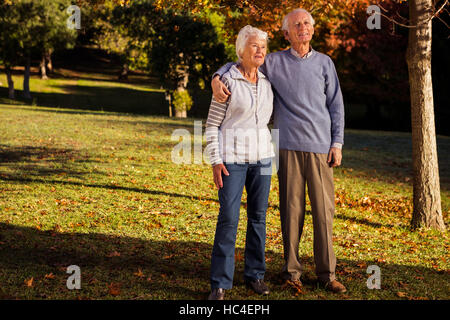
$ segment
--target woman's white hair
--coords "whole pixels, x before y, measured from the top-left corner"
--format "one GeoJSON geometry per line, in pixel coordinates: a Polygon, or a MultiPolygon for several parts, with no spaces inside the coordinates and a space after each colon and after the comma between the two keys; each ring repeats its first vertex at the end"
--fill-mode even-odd
{"type": "Polygon", "coordinates": [[[293,14],[300,12],[306,13],[309,16],[311,24],[314,25],[315,22],[312,16],[307,10],[300,8],[296,9],[295,9],[287,14],[286,15],[283,19],[282,26],[282,30],[284,31],[288,31],[288,27],[289,17],[293,14]]]}
{"type": "Polygon", "coordinates": [[[236,41],[236,52],[238,59],[239,63],[241,60],[241,55],[247,43],[248,38],[252,36],[257,36],[258,38],[263,40],[267,42],[268,40],[268,36],[267,32],[265,32],[257,28],[248,25],[244,27],[239,31],[236,41]]]}

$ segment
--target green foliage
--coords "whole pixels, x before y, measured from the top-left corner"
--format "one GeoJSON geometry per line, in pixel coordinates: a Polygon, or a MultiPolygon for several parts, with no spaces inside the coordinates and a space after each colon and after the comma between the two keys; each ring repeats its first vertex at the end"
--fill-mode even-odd
{"type": "Polygon", "coordinates": [[[129,35],[130,21],[119,22],[115,14],[119,11],[122,15],[124,10],[121,6],[116,7],[114,1],[106,1],[104,5],[95,10],[91,9],[88,13],[92,22],[91,32],[92,34],[92,41],[98,45],[101,49],[106,51],[119,57],[123,63],[128,64],[130,70],[146,68],[148,61],[142,50],[136,50],[135,43],[139,46],[142,46],[142,44],[133,40],[129,35]]]}
{"type": "Polygon", "coordinates": [[[218,39],[224,46],[227,61],[237,61],[237,57],[234,42],[231,33],[227,31],[226,26],[226,16],[220,12],[208,11],[207,16],[211,24],[216,32],[218,39]]]}
{"type": "Polygon", "coordinates": [[[193,105],[193,101],[188,91],[189,90],[175,90],[173,93],[173,104],[176,110],[179,111],[189,111],[193,105]]]}
{"type": "Polygon", "coordinates": [[[69,29],[67,26],[67,20],[69,16],[66,10],[72,4],[70,0],[56,0],[52,1],[40,0],[33,0],[33,4],[38,12],[39,22],[38,26],[40,35],[37,35],[38,44],[38,48],[46,50],[47,49],[69,49],[74,47],[77,36],[77,31],[73,29],[69,29]]]}
{"type": "Polygon", "coordinates": [[[173,12],[167,12],[160,15],[158,21],[154,25],[155,35],[149,55],[151,63],[150,70],[157,74],[166,87],[175,88],[180,80],[184,75],[180,68],[188,68],[189,80],[194,86],[198,85],[200,79],[207,81],[211,75],[225,60],[224,45],[220,43],[213,27],[205,20],[194,16],[186,15],[179,15],[173,12]],[[196,68],[199,64],[202,68],[196,68]]]}
{"type": "MultiPolygon", "coordinates": [[[[160,9],[155,6],[152,1],[144,0],[132,1],[128,6],[116,6],[105,10],[101,30],[105,34],[96,41],[106,48],[117,43],[119,39],[123,39],[122,44],[116,46],[115,53],[120,53],[131,68],[147,69],[150,73],[158,77],[165,88],[175,90],[187,75],[190,86],[203,88],[213,72],[226,61],[225,49],[226,35],[220,32],[224,22],[223,17],[206,11],[198,14],[160,9]],[[111,41],[114,37],[115,41],[111,41]]],[[[228,48],[229,53],[234,51],[228,48]]]]}
{"type": "Polygon", "coordinates": [[[41,54],[48,49],[65,48],[73,47],[77,35],[76,30],[67,29],[67,19],[70,15],[65,11],[71,4],[71,0],[56,0],[52,1],[38,0],[18,0],[11,4],[4,4],[0,5],[0,58],[4,64],[13,65],[17,64],[23,56],[31,54],[41,54]]]}
{"type": "Polygon", "coordinates": [[[0,61],[5,65],[12,66],[16,64],[18,58],[17,53],[20,49],[19,39],[20,37],[18,30],[18,27],[20,23],[20,18],[18,14],[17,7],[12,5],[2,4],[0,7],[0,61]]]}

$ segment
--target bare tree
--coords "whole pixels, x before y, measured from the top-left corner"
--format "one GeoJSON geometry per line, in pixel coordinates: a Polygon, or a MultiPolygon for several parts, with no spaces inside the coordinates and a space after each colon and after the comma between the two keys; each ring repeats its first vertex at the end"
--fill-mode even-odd
{"type": "Polygon", "coordinates": [[[443,1],[440,5],[436,6],[438,1],[428,0],[409,0],[409,25],[399,22],[392,18],[380,13],[390,21],[401,26],[409,28],[408,48],[406,54],[409,76],[411,104],[413,176],[413,211],[411,223],[412,228],[431,227],[441,230],[446,229],[442,214],[437,150],[436,139],[431,64],[432,51],[431,47],[432,41],[432,18],[438,18],[448,27],[444,20],[439,17],[440,13],[447,10],[445,8],[448,4],[448,0],[443,1]]]}
{"type": "Polygon", "coordinates": [[[411,224],[414,229],[423,226],[446,230],[442,214],[437,150],[435,129],[434,106],[431,68],[432,18],[437,14],[432,0],[411,0],[409,4],[410,22],[417,27],[409,29],[408,47],[406,57],[409,75],[411,102],[413,171],[414,178],[413,187],[413,212],[411,224]]]}

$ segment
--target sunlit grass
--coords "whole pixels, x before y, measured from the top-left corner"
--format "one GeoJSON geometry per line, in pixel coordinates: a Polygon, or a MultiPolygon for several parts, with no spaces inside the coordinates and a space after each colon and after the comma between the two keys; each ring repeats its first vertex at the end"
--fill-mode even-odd
{"type": "MultiPolygon", "coordinates": [[[[193,133],[193,119],[178,120],[173,118],[71,109],[56,109],[43,107],[0,105],[0,138],[0,297],[26,299],[113,299],[205,299],[208,293],[210,257],[219,206],[209,164],[190,164],[178,165],[171,161],[172,147],[179,142],[170,140],[173,129],[184,128],[193,133]],[[71,291],[66,288],[66,267],[73,264],[79,265],[82,273],[82,289],[71,291]]],[[[335,170],[336,210],[334,229],[334,248],[338,259],[337,276],[349,289],[345,295],[330,294],[314,285],[312,214],[307,215],[299,254],[305,263],[305,291],[301,294],[283,290],[279,279],[283,258],[278,202],[278,179],[273,176],[267,216],[267,268],[266,279],[272,291],[269,299],[449,299],[450,288],[448,232],[442,233],[432,230],[410,231],[412,193],[408,134],[347,130],[343,167],[335,170]],[[382,271],[382,290],[369,290],[366,285],[368,265],[377,264],[382,271]]],[[[244,195],[237,240],[235,285],[226,295],[231,299],[260,299],[246,290],[242,279],[246,224],[244,195]]],[[[449,167],[450,138],[439,137],[443,211],[448,225],[450,208],[449,167]]]]}

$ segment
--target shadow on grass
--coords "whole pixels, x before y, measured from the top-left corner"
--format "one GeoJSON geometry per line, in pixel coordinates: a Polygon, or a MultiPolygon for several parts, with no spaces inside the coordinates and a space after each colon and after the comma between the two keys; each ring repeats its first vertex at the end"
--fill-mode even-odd
{"type": "MultiPolygon", "coordinates": [[[[17,177],[9,176],[4,174],[0,176],[0,181],[12,181],[24,183],[60,184],[65,185],[80,186],[84,187],[105,189],[114,190],[119,190],[129,192],[134,192],[159,196],[165,196],[170,197],[183,198],[198,201],[210,201],[219,203],[218,198],[206,198],[202,196],[173,193],[161,190],[152,190],[121,186],[113,185],[106,185],[69,181],[65,181],[37,179],[33,178],[17,177]]],[[[364,219],[353,217],[337,212],[333,218],[365,225],[375,228],[385,227],[390,228],[395,227],[391,224],[383,224],[364,219]]],[[[279,210],[279,204],[269,204],[269,207],[274,209],[279,210]]],[[[240,205],[244,206],[246,205],[246,201],[242,201],[240,205]]],[[[311,211],[307,211],[306,214],[311,216],[311,211]]]]}
{"type": "MultiPolygon", "coordinates": [[[[144,194],[148,194],[158,196],[165,196],[170,197],[183,198],[198,201],[211,201],[219,203],[218,198],[206,198],[202,196],[196,195],[191,195],[167,192],[162,190],[157,190],[141,189],[137,188],[114,185],[106,185],[87,183],[71,181],[63,181],[22,177],[19,177],[6,174],[0,174],[0,181],[7,181],[25,183],[33,183],[52,184],[56,185],[58,184],[65,185],[80,186],[84,187],[105,189],[114,190],[119,190],[129,192],[135,192],[144,194]]],[[[270,207],[277,209],[279,205],[270,205],[270,207]]],[[[240,205],[246,205],[246,201],[242,201],[240,205]]],[[[67,172],[66,170],[63,171],[67,172]]]]}
{"type": "MultiPolygon", "coordinates": [[[[342,167],[337,170],[348,169],[354,169],[366,176],[390,183],[404,182],[412,184],[413,173],[412,172],[412,149],[411,134],[395,132],[346,130],[345,135],[345,145],[343,149],[343,156],[342,167]]],[[[437,142],[441,189],[450,190],[450,159],[448,155],[450,152],[450,138],[442,136],[437,136],[437,142]]]]}
{"type": "MultiPolygon", "coordinates": [[[[194,132],[194,121],[201,121],[202,128],[204,134],[206,123],[207,122],[201,119],[185,118],[171,118],[156,120],[152,119],[140,120],[138,119],[134,120],[122,119],[96,119],[91,121],[98,123],[105,122],[109,125],[115,124],[116,125],[125,125],[144,126],[148,126],[149,129],[158,129],[162,132],[172,133],[174,129],[187,129],[193,136],[194,132]]],[[[178,143],[176,142],[172,142],[171,148],[178,143]]]]}
{"type": "MultiPolygon", "coordinates": [[[[196,241],[162,240],[145,239],[94,233],[62,233],[54,231],[46,231],[4,223],[0,223],[0,299],[40,299],[45,298],[71,299],[78,298],[101,299],[119,298],[126,299],[205,299],[209,291],[209,272],[212,247],[210,243],[196,241]],[[70,265],[77,265],[81,268],[82,290],[66,290],[66,268],[70,265]],[[24,281],[33,277],[33,284],[28,286],[24,281]],[[113,292],[109,289],[114,285],[119,289],[113,292]]],[[[448,298],[449,274],[422,267],[392,264],[379,264],[382,271],[382,297],[394,298],[401,285],[418,286],[409,294],[420,295],[420,288],[425,287],[437,297],[448,298]]],[[[343,298],[365,298],[364,292],[369,292],[366,287],[367,274],[365,268],[357,265],[362,262],[338,258],[337,274],[340,280],[344,282],[349,289],[349,294],[343,298]]],[[[266,279],[272,289],[272,295],[284,295],[284,299],[297,298],[282,289],[279,274],[283,260],[281,254],[266,251],[267,266],[266,279]]],[[[241,258],[236,265],[234,288],[228,296],[240,299],[253,298],[244,288],[243,279],[243,263],[241,258]]],[[[328,293],[318,288],[312,271],[307,271],[304,280],[306,293],[328,293]]],[[[313,261],[311,257],[303,257],[304,264],[308,270],[313,270],[313,261]]],[[[245,254],[243,248],[236,248],[237,257],[245,254]]],[[[329,294],[329,298],[335,299],[340,297],[329,294]]],[[[374,264],[370,261],[364,261],[367,265],[374,264]]]]}
{"type": "Polygon", "coordinates": [[[349,216],[341,213],[335,213],[334,219],[338,219],[346,221],[351,221],[351,222],[363,225],[369,226],[375,228],[379,228],[383,227],[392,228],[395,226],[391,224],[383,224],[371,221],[367,219],[363,219],[349,216]]]}
{"type": "MultiPolygon", "coordinates": [[[[79,177],[88,173],[80,170],[76,170],[76,164],[86,162],[94,162],[88,155],[83,156],[72,150],[55,148],[26,146],[18,147],[13,147],[5,145],[0,145],[0,164],[4,165],[12,164],[16,172],[12,173],[4,172],[0,172],[0,181],[9,181],[29,184],[30,183],[60,185],[67,185],[110,190],[117,190],[157,196],[162,196],[188,199],[194,201],[205,201],[219,202],[217,198],[207,198],[194,194],[183,194],[145,188],[140,188],[117,185],[99,184],[88,183],[77,181],[69,181],[40,178],[45,176],[62,175],[72,177],[79,177]]],[[[339,212],[339,209],[335,215],[335,219],[337,219],[365,225],[376,228],[387,227],[391,228],[394,225],[388,224],[383,224],[360,218],[349,216],[339,212]]],[[[279,203],[270,203],[269,207],[279,211],[279,203]]],[[[242,207],[246,205],[245,198],[241,203],[242,207]]],[[[311,214],[309,210],[306,214],[311,214]]]]}
{"type": "MultiPolygon", "coordinates": [[[[31,92],[33,99],[33,105],[56,108],[66,108],[96,111],[119,112],[154,115],[168,115],[168,105],[163,92],[156,92],[120,87],[84,86],[82,85],[76,86],[63,85],[59,87],[68,92],[66,93],[53,93],[31,92]]],[[[16,90],[17,100],[12,101],[7,99],[0,100],[3,104],[17,104],[18,101],[28,105],[32,101],[21,99],[22,91],[16,90]]],[[[8,97],[7,88],[0,86],[0,96],[8,97]]]]}
{"type": "Polygon", "coordinates": [[[23,181],[27,180],[26,176],[49,176],[57,174],[61,175],[80,176],[86,173],[75,168],[77,164],[89,162],[95,162],[87,155],[83,155],[75,150],[64,148],[41,147],[27,146],[12,146],[0,144],[0,165],[4,166],[11,166],[16,172],[20,173],[20,178],[16,174],[2,173],[0,179],[23,181]]]}

